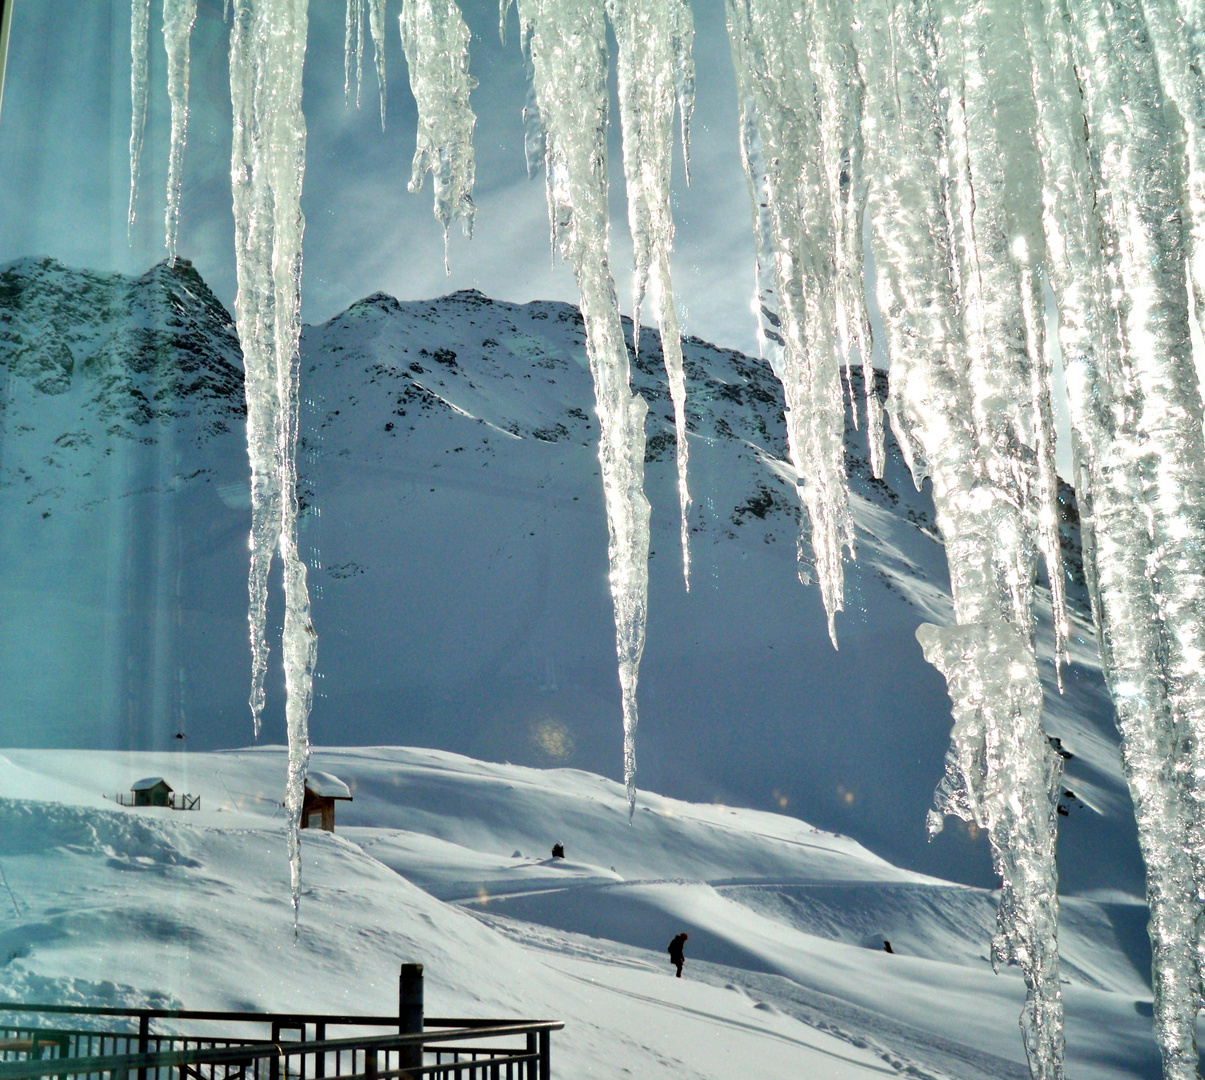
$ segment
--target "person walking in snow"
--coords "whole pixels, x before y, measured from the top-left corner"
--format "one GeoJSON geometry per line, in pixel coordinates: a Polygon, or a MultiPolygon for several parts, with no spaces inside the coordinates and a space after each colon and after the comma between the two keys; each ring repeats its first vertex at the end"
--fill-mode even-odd
{"type": "Polygon", "coordinates": [[[681,978],[684,962],[684,954],[683,952],[684,944],[688,939],[688,934],[683,932],[676,935],[670,943],[667,950],[669,954],[671,962],[676,967],[676,977],[681,978]]]}

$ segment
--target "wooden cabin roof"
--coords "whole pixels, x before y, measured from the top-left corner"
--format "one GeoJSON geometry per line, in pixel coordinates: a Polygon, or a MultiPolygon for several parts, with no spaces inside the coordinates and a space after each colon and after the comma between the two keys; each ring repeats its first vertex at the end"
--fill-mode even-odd
{"type": "Polygon", "coordinates": [[[351,801],[352,795],[347,785],[337,777],[329,773],[317,771],[310,771],[306,779],[306,787],[312,795],[342,800],[351,801]]]}
{"type": "Polygon", "coordinates": [[[131,786],[130,791],[139,791],[150,790],[162,784],[169,792],[173,790],[162,777],[149,777],[135,781],[131,786]]]}

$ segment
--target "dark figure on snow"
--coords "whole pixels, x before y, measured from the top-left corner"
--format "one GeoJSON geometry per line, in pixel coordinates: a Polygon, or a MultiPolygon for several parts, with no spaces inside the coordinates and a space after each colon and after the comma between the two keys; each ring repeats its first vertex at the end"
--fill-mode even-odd
{"type": "Polygon", "coordinates": [[[676,977],[681,978],[684,962],[684,954],[683,952],[684,944],[688,939],[688,934],[684,932],[676,935],[670,943],[667,950],[669,954],[671,962],[676,967],[676,977]]]}
{"type": "Polygon", "coordinates": [[[558,842],[553,845],[551,852],[553,858],[565,858],[564,845],[558,842]]]}

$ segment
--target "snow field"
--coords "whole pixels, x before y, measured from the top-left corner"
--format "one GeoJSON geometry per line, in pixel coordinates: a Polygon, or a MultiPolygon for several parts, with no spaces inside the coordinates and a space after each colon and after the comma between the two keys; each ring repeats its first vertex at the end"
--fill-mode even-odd
{"type": "MultiPolygon", "coordinates": [[[[623,785],[585,772],[489,764],[446,752],[392,748],[316,749],[313,765],[348,782],[355,801],[338,805],[337,833],[304,832],[300,939],[293,945],[281,785],[283,747],[210,754],[11,750],[0,756],[0,993],[11,999],[379,1013],[395,1008],[398,963],[425,962],[429,1014],[556,1017],[567,1025],[552,1041],[556,1076],[820,1077],[1020,1077],[1026,1073],[1015,1020],[1025,989],[1014,969],[993,975],[986,954],[995,903],[992,894],[893,867],[855,842],[782,815],[642,795],[630,827],[623,785]],[[163,775],[176,790],[201,795],[200,812],[121,808],[104,798],[146,775],[163,775]],[[663,947],[677,930],[688,931],[686,975],[675,981],[663,947]],[[566,860],[546,857],[556,839],[566,845],[566,860]]],[[[1061,940],[1070,1068],[1088,1079],[1159,1075],[1144,977],[1129,957],[1117,904],[1067,899],[1061,940]]]]}

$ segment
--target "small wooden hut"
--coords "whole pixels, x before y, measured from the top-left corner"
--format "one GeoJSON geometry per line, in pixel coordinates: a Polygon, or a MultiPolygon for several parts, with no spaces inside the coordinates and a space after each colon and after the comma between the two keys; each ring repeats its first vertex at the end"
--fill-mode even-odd
{"type": "Polygon", "coordinates": [[[149,777],[137,781],[131,785],[131,793],[134,806],[154,806],[167,807],[171,805],[172,789],[162,777],[149,777]]]}
{"type": "Polygon", "coordinates": [[[352,801],[352,795],[347,785],[334,775],[325,772],[311,771],[306,778],[300,828],[315,828],[314,817],[318,818],[317,826],[326,831],[335,832],[335,801],[352,801]]]}

